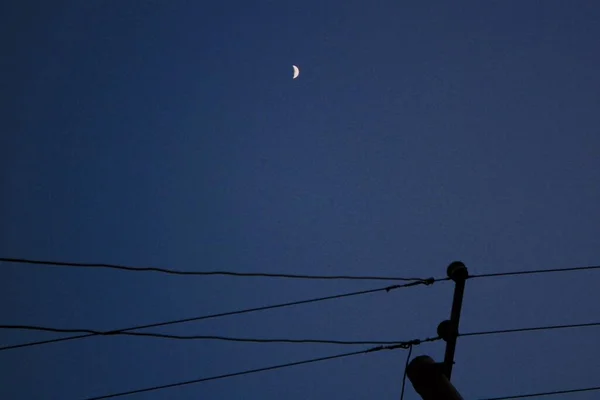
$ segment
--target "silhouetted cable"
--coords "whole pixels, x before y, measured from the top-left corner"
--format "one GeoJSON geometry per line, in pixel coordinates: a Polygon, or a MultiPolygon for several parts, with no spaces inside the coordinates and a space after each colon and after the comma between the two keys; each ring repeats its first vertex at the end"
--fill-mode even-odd
{"type": "Polygon", "coordinates": [[[342,358],[363,354],[367,351],[364,350],[324,357],[305,360],[283,364],[237,372],[185,381],[140,389],[106,395],[102,396],[88,398],[85,400],[98,400],[119,397],[153,391],[182,386],[192,384],[222,379],[268,371],[296,366],[330,360],[342,358]]]}
{"type": "Polygon", "coordinates": [[[592,391],[596,391],[600,390],[600,386],[595,387],[581,388],[575,389],[546,392],[527,394],[500,397],[488,398],[484,398],[479,400],[508,400],[526,398],[538,397],[555,395],[562,394],[567,394],[581,392],[592,391]]]}
{"type": "MultiPolygon", "coordinates": [[[[446,281],[450,278],[414,278],[391,276],[335,275],[318,275],[253,272],[247,273],[243,272],[225,271],[191,271],[177,270],[155,267],[138,267],[115,264],[101,263],[85,263],[26,259],[16,258],[0,258],[2,262],[68,267],[89,268],[99,268],[120,270],[138,272],[154,272],[177,275],[215,276],[216,275],[240,277],[256,277],[279,278],[297,279],[320,280],[374,280],[397,281],[446,281]]],[[[470,279],[476,278],[499,277],[505,276],[526,275],[560,272],[569,272],[600,269],[600,266],[585,266],[581,267],[550,269],[528,270],[507,272],[469,275],[470,279]]]]}
{"type": "Polygon", "coordinates": [[[36,260],[9,258],[0,258],[0,261],[14,263],[21,263],[39,265],[85,268],[96,268],[120,270],[138,272],[155,272],[176,275],[215,276],[216,275],[240,277],[256,277],[279,278],[297,279],[314,280],[372,280],[395,281],[429,281],[433,279],[437,281],[445,281],[449,278],[436,279],[432,278],[425,279],[421,278],[391,277],[381,276],[363,276],[341,275],[315,275],[293,274],[271,273],[258,272],[252,273],[225,271],[190,271],[176,270],[154,267],[137,267],[113,264],[97,263],[82,263],[55,261],[36,260]]]}
{"type": "Polygon", "coordinates": [[[403,400],[404,398],[405,386],[407,374],[407,371],[411,356],[413,347],[411,344],[408,348],[408,352],[405,364],[405,369],[403,375],[401,391],[400,400],[403,400]]]}
{"type": "Polygon", "coordinates": [[[387,346],[381,346],[363,350],[311,359],[282,364],[266,367],[219,375],[191,380],[174,383],[117,393],[101,396],[88,398],[85,400],[98,400],[118,397],[171,388],[192,384],[222,379],[251,374],[296,366],[330,360],[343,358],[362,354],[366,354],[386,350],[394,350],[399,348],[406,349],[414,345],[429,341],[438,340],[438,338],[431,338],[422,340],[414,340],[401,345],[387,346]]]}
{"type": "MultiPolygon", "coordinates": [[[[384,291],[388,292],[396,289],[424,284],[429,285],[434,281],[420,282],[413,282],[400,285],[395,285],[366,290],[347,293],[310,299],[267,306],[232,311],[170,321],[137,326],[133,327],[109,331],[102,335],[115,334],[142,329],[171,325],[189,322],[242,314],[273,309],[318,302],[349,297],[362,295],[384,291]]],[[[80,335],[33,342],[9,346],[0,347],[0,351],[58,342],[63,341],[79,339],[99,335],[95,333],[89,333],[80,335]]]]}
{"type": "Polygon", "coordinates": [[[367,341],[352,341],[336,340],[314,339],[290,339],[286,338],[280,339],[252,338],[243,338],[208,335],[178,335],[157,333],[135,332],[107,332],[85,329],[68,329],[47,327],[23,325],[0,325],[0,329],[29,330],[62,333],[84,333],[96,335],[112,336],[117,335],[157,338],[181,340],[214,340],[240,342],[261,343],[279,343],[302,344],[328,344],[351,345],[397,345],[408,342],[399,340],[395,341],[377,341],[373,340],[367,341]]]}
{"type": "Polygon", "coordinates": [[[559,329],[576,328],[589,327],[600,326],[600,322],[595,322],[591,323],[576,324],[560,325],[556,325],[536,327],[522,328],[499,330],[489,331],[473,332],[465,333],[461,333],[458,335],[462,337],[471,336],[475,336],[488,335],[499,334],[512,333],[534,331],[559,329]]]}
{"type": "Polygon", "coordinates": [[[59,338],[45,340],[25,343],[0,347],[0,351],[10,350],[15,349],[28,347],[40,345],[60,342],[95,336],[94,334],[82,334],[84,335],[71,336],[59,338]]]}
{"type": "Polygon", "coordinates": [[[498,273],[478,274],[470,275],[468,279],[479,278],[510,276],[523,275],[540,274],[560,272],[571,272],[589,270],[593,270],[600,269],[600,266],[584,266],[582,267],[563,268],[555,269],[549,269],[529,270],[506,272],[498,273]]]}

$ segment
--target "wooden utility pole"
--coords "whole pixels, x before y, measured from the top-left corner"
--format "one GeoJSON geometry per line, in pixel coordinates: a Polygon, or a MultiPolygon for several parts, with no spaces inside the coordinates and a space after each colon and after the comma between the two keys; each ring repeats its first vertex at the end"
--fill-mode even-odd
{"type": "Polygon", "coordinates": [[[455,288],[450,319],[441,322],[437,330],[438,334],[446,343],[446,349],[443,363],[437,363],[428,355],[416,357],[409,363],[406,373],[416,392],[425,400],[464,400],[450,381],[454,359],[463,297],[466,279],[468,278],[468,270],[462,262],[457,261],[450,264],[447,269],[447,276],[455,282],[455,288]]]}

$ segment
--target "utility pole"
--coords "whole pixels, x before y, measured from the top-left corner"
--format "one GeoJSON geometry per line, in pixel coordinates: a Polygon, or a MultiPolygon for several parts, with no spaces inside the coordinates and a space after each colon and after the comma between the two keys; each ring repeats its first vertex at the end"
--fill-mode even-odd
{"type": "Polygon", "coordinates": [[[447,276],[455,282],[455,287],[450,319],[440,322],[437,330],[438,334],[446,343],[446,349],[443,363],[437,363],[430,357],[425,355],[416,357],[409,363],[406,373],[416,392],[425,400],[464,400],[450,381],[454,359],[461,311],[466,279],[468,278],[468,270],[462,262],[456,261],[447,266],[447,276]]]}

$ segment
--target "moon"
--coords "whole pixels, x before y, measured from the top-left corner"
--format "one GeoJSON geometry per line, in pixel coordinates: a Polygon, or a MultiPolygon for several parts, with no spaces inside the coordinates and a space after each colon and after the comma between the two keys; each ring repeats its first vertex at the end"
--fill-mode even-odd
{"type": "Polygon", "coordinates": [[[293,67],[293,79],[296,79],[299,75],[300,72],[298,67],[295,65],[291,66],[293,67]]]}

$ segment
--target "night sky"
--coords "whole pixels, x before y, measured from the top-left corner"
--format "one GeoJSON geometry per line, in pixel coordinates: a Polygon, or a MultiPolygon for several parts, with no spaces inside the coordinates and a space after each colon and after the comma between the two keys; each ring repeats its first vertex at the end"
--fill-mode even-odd
{"type": "MultiPolygon", "coordinates": [[[[596,1],[302,1],[38,1],[26,0],[0,6],[1,76],[0,257],[107,263],[189,270],[444,278],[449,262],[461,259],[473,275],[600,264],[600,4],[596,1]],[[300,77],[292,80],[292,64],[300,67],[300,77]]],[[[398,282],[328,281],[192,276],[0,263],[0,324],[110,330],[380,287],[398,282]]],[[[0,399],[76,400],[365,349],[371,346],[311,344],[261,344],[114,336],[99,337],[0,351],[0,399]]],[[[439,323],[449,317],[454,285],[449,281],[403,289],[145,330],[173,334],[268,338],[398,341],[434,337],[439,323]]],[[[458,338],[452,382],[468,400],[600,385],[600,326],[458,338]]],[[[133,395],[130,399],[398,400],[407,353],[398,349],[133,395]]],[[[467,280],[460,331],[472,332],[600,321],[600,270],[467,280]]],[[[57,338],[67,334],[2,329],[0,346],[57,338]]],[[[446,344],[440,341],[414,346],[412,356],[426,354],[441,362],[446,344]]],[[[555,397],[551,399],[597,400],[599,391],[555,397]]],[[[407,381],[405,400],[420,399],[407,381]]]]}

